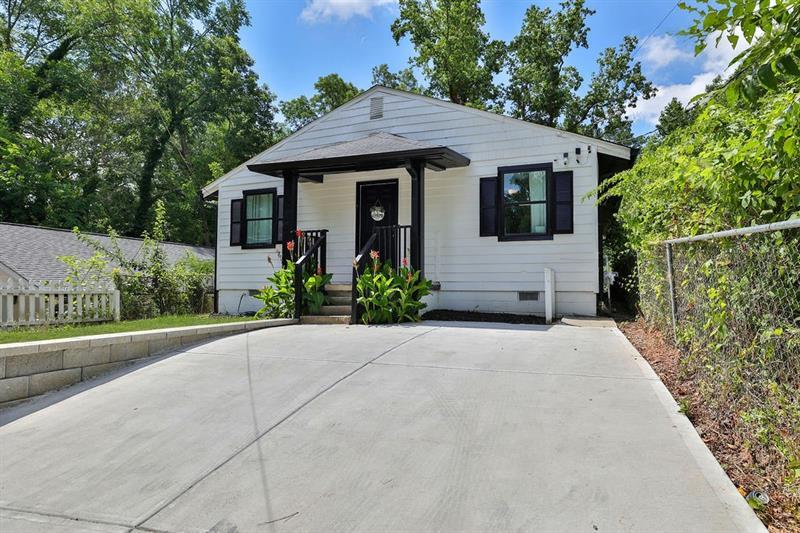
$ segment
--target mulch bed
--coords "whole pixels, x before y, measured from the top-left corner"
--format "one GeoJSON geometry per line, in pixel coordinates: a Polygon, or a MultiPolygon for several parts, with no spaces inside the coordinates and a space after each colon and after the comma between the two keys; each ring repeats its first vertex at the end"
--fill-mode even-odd
{"type": "Polygon", "coordinates": [[[692,377],[681,371],[679,363],[680,355],[677,349],[666,341],[660,331],[647,326],[642,318],[633,321],[623,322],[618,326],[656,372],[679,404],[688,408],[686,414],[702,438],[738,489],[745,494],[755,489],[766,491],[771,499],[767,508],[756,512],[771,532],[800,532],[800,523],[792,514],[800,498],[787,493],[783,480],[786,471],[779,467],[781,460],[762,449],[748,449],[734,429],[737,422],[716,412],[702,400],[692,377]]]}
{"type": "Polygon", "coordinates": [[[441,310],[433,310],[422,314],[422,320],[451,321],[490,322],[517,324],[539,324],[543,325],[546,323],[544,319],[540,317],[528,315],[521,315],[506,313],[490,313],[471,311],[441,310]]]}

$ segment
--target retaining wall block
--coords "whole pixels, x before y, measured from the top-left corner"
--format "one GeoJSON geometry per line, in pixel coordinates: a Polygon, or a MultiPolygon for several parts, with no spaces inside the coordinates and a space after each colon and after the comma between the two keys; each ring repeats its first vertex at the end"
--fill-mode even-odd
{"type": "Polygon", "coordinates": [[[63,368],[62,364],[63,358],[63,351],[53,351],[55,352],[32,353],[10,357],[6,358],[6,366],[5,373],[6,377],[14,377],[28,375],[56,370],[63,368]]]}

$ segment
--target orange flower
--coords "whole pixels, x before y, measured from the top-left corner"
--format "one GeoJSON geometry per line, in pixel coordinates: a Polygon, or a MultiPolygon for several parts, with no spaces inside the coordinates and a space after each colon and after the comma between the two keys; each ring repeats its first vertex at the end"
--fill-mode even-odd
{"type": "Polygon", "coordinates": [[[295,245],[294,241],[290,241],[286,243],[286,247],[289,252],[293,251],[295,247],[295,245]]]}

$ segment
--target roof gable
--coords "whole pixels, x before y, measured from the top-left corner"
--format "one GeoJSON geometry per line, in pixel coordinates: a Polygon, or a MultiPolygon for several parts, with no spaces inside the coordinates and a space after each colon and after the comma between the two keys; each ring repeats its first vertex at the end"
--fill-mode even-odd
{"type": "Polygon", "coordinates": [[[317,149],[323,150],[328,146],[333,146],[382,130],[395,133],[390,125],[393,117],[389,114],[373,121],[370,112],[372,107],[365,100],[377,97],[389,98],[398,106],[407,108],[405,119],[417,116],[424,120],[430,115],[452,112],[464,116],[472,116],[494,123],[500,123],[513,128],[524,128],[542,133],[594,144],[600,152],[630,160],[630,148],[621,145],[550,127],[422,95],[376,85],[341,106],[311,122],[284,139],[235,168],[202,189],[205,197],[217,192],[219,185],[229,177],[245,169],[250,165],[279,160],[287,160],[301,153],[317,149]]]}

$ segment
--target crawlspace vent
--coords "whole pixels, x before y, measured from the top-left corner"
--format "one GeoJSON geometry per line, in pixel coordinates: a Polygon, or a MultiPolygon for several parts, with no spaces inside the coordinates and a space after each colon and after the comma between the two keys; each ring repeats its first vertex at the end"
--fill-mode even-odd
{"type": "Polygon", "coordinates": [[[370,119],[378,119],[383,118],[384,114],[384,97],[374,97],[370,99],[370,119]]]}
{"type": "Polygon", "coordinates": [[[519,301],[538,301],[540,293],[539,291],[518,291],[518,297],[519,301]]]}

